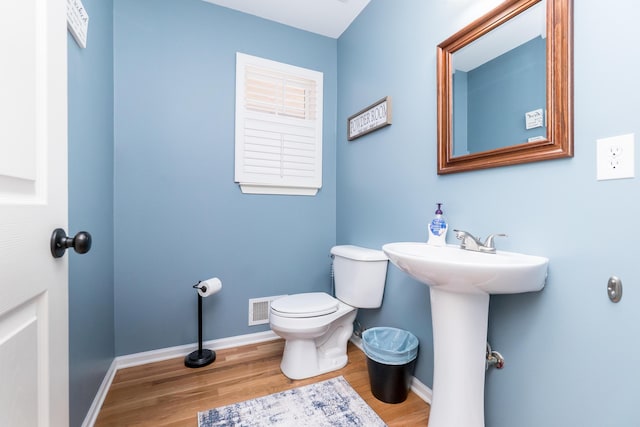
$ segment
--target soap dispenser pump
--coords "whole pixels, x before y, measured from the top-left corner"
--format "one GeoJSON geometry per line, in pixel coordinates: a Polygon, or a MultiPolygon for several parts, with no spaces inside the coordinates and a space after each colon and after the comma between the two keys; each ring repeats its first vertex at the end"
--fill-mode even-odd
{"type": "Polygon", "coordinates": [[[429,225],[428,230],[428,244],[436,246],[446,246],[446,235],[448,227],[446,222],[443,217],[443,213],[441,209],[442,203],[437,203],[438,206],[435,212],[435,216],[429,225]]]}

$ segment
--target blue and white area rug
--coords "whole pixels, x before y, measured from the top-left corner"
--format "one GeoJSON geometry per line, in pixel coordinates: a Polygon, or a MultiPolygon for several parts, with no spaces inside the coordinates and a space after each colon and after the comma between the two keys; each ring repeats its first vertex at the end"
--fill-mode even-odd
{"type": "Polygon", "coordinates": [[[355,391],[344,378],[340,376],[332,379],[254,399],[221,407],[198,413],[199,427],[227,426],[242,427],[261,427],[265,426],[292,427],[301,427],[305,426],[320,427],[326,426],[339,427],[353,426],[374,427],[386,427],[386,425],[373,410],[355,391]]]}

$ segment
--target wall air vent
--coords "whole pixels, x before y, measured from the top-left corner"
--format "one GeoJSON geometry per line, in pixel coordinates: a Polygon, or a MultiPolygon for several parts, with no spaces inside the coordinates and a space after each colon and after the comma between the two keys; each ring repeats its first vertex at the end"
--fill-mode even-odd
{"type": "Polygon", "coordinates": [[[278,295],[280,296],[275,296],[260,298],[249,299],[249,320],[248,325],[251,326],[269,323],[269,313],[271,302],[276,299],[280,298],[287,295],[278,295]]]}

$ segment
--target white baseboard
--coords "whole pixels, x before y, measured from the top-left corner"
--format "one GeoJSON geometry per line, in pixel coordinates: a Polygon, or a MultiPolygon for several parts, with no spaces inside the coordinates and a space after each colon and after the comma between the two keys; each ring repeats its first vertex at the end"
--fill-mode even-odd
{"type": "Polygon", "coordinates": [[[413,377],[411,387],[411,391],[413,392],[424,401],[430,405],[432,400],[432,390],[427,386],[415,377],[413,377]]]}
{"type": "MultiPolygon", "coordinates": [[[[169,359],[187,355],[194,350],[198,349],[197,343],[161,349],[121,356],[116,357],[117,365],[117,369],[125,368],[169,359]]],[[[281,338],[270,330],[262,332],[231,337],[207,341],[203,343],[203,348],[207,348],[213,350],[218,350],[230,348],[257,343],[275,340],[281,338]]]]}
{"type": "MultiPolygon", "coordinates": [[[[121,369],[188,355],[192,351],[198,348],[197,344],[189,344],[116,357],[112,362],[97,392],[93,402],[81,427],[93,427],[108,391],[117,371],[121,369]]],[[[281,338],[270,330],[262,332],[212,340],[203,343],[203,347],[213,350],[219,350],[275,340],[281,338]]],[[[431,404],[432,390],[414,377],[412,381],[411,390],[419,397],[427,403],[431,404]]],[[[360,350],[364,351],[360,338],[354,336],[350,339],[360,350]]]]}
{"type": "MultiPolygon", "coordinates": [[[[117,370],[124,368],[155,362],[188,355],[191,351],[199,349],[197,344],[185,345],[120,356],[114,358],[97,392],[93,402],[83,422],[82,427],[93,427],[103,403],[117,370]]],[[[281,338],[270,330],[263,332],[243,335],[219,339],[203,342],[203,347],[213,350],[218,350],[263,342],[275,340],[281,338]]]]}
{"type": "Polygon", "coordinates": [[[98,414],[103,404],[114,377],[117,370],[116,365],[116,360],[114,359],[109,367],[92,403],[92,404],[82,424],[82,427],[93,427],[97,419],[98,414]]]}

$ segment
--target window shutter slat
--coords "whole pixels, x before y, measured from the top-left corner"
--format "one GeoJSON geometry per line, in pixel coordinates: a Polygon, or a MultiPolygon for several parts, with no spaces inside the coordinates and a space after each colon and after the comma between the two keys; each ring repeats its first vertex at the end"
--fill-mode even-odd
{"type": "Polygon", "coordinates": [[[300,194],[301,189],[310,189],[309,194],[314,193],[321,187],[322,157],[322,73],[245,55],[239,53],[237,62],[236,113],[236,181],[242,185],[249,182],[252,186],[279,187],[274,193],[279,194],[287,188],[299,188],[291,193],[300,194]]]}

